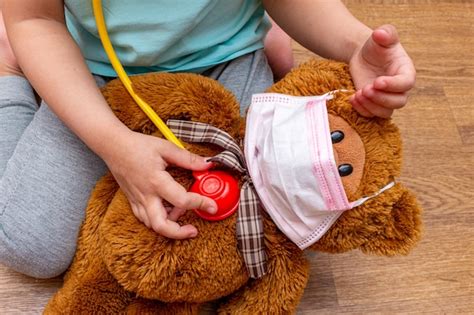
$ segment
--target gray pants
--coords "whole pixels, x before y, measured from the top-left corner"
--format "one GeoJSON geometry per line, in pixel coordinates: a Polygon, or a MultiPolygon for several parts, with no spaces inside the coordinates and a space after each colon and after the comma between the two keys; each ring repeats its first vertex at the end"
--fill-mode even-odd
{"type": "MultiPolygon", "coordinates": [[[[42,104],[38,109],[31,86],[25,79],[18,77],[0,77],[0,263],[24,274],[39,278],[49,278],[59,275],[67,269],[74,255],[79,228],[84,217],[86,204],[90,193],[97,180],[107,171],[103,161],[91,151],[52,113],[47,104],[42,104]]],[[[205,75],[216,79],[234,93],[242,106],[249,106],[252,93],[262,92],[272,84],[273,78],[265,57],[261,50],[207,70],[205,75]]],[[[97,78],[98,85],[106,83],[103,78],[97,78]]]]}

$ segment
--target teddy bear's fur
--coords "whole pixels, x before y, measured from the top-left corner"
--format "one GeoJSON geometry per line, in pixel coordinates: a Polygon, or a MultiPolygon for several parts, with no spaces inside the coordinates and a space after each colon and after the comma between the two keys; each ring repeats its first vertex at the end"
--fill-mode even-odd
{"type": "MultiPolygon", "coordinates": [[[[308,279],[308,262],[302,251],[282,234],[267,215],[263,213],[266,251],[268,255],[268,272],[262,279],[250,280],[238,250],[235,230],[236,214],[222,221],[211,222],[200,219],[193,211],[188,211],[178,222],[194,224],[200,232],[196,238],[185,240],[171,240],[157,234],[138,221],[134,216],[124,195],[110,174],[100,180],[92,194],[80,234],[76,256],[65,278],[64,285],[48,304],[44,313],[132,313],[197,314],[200,303],[220,299],[219,312],[235,314],[274,314],[294,312],[302,295],[308,279]]],[[[407,254],[420,236],[420,209],[412,193],[398,182],[394,187],[356,208],[345,212],[324,236],[309,249],[337,253],[358,248],[365,252],[383,255],[407,254]]],[[[346,135],[344,143],[333,145],[338,163],[348,161],[354,165],[354,173],[342,180],[350,201],[372,194],[399,176],[401,164],[401,142],[398,130],[390,120],[360,117],[350,106],[347,93],[339,92],[328,104],[331,129],[343,129],[346,135]]],[[[240,117],[238,104],[232,94],[215,81],[194,74],[149,74],[132,78],[135,91],[152,106],[163,120],[174,118],[205,122],[224,130],[238,140],[244,137],[244,119],[240,117]]],[[[294,70],[282,80],[271,87],[269,91],[294,95],[319,95],[337,89],[354,90],[347,65],[331,61],[312,60],[294,70]]],[[[160,136],[158,131],[135,104],[119,81],[112,81],[103,90],[103,94],[118,117],[131,129],[139,132],[160,136]]],[[[209,144],[185,144],[187,149],[204,156],[214,156],[220,149],[209,144]]],[[[190,171],[171,167],[168,169],[178,182],[188,188],[193,180],[190,171]]]]}

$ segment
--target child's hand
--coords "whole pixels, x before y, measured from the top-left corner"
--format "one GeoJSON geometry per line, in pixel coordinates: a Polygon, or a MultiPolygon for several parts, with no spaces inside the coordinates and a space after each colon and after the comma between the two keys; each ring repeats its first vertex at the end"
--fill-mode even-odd
{"type": "Polygon", "coordinates": [[[164,236],[175,239],[183,239],[197,236],[198,231],[194,226],[190,225],[181,226],[175,222],[187,209],[198,209],[206,211],[212,214],[216,212],[217,206],[213,200],[195,193],[188,192],[169,175],[165,170],[168,164],[173,164],[191,170],[204,170],[209,168],[212,163],[207,163],[204,158],[179,148],[171,142],[151,136],[130,132],[124,142],[120,141],[112,155],[106,161],[115,178],[126,195],[135,216],[149,228],[164,236]],[[166,210],[162,203],[163,198],[174,205],[173,209],[166,210]]]}
{"type": "Polygon", "coordinates": [[[357,91],[351,98],[350,101],[355,109],[362,115],[367,117],[376,116],[386,118],[390,117],[395,109],[401,108],[406,104],[409,90],[414,87],[416,72],[412,61],[400,43],[398,35],[394,26],[390,25],[384,25],[374,30],[371,36],[360,49],[356,50],[350,61],[350,69],[357,91]]]}

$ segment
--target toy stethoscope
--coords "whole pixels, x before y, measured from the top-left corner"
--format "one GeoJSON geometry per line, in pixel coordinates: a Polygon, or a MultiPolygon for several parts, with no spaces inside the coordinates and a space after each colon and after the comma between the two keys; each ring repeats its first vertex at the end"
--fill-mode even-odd
{"type": "MultiPolygon", "coordinates": [[[[190,189],[191,192],[195,192],[213,199],[217,203],[218,207],[217,212],[212,215],[204,211],[194,210],[199,216],[207,220],[214,221],[225,219],[236,211],[238,207],[240,193],[237,179],[222,171],[215,170],[211,171],[193,172],[193,175],[196,180],[190,189]]],[[[172,142],[180,148],[184,149],[183,145],[156,113],[149,105],[134,92],[132,83],[125,71],[116,54],[110,41],[104,19],[101,0],[92,0],[93,10],[100,39],[107,55],[120,80],[136,103],[168,141],[172,142]]]]}

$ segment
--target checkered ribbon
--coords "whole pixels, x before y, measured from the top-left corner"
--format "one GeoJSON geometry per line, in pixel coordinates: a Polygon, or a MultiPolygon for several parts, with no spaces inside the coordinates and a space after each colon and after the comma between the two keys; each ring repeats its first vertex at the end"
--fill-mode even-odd
{"type": "Polygon", "coordinates": [[[167,124],[174,134],[179,138],[187,142],[199,142],[212,143],[224,148],[224,151],[215,156],[209,160],[220,163],[244,175],[244,182],[241,189],[236,231],[239,248],[245,262],[250,277],[258,279],[266,273],[266,255],[264,246],[263,223],[261,218],[259,201],[250,177],[247,171],[244,156],[240,148],[233,138],[227,133],[217,128],[207,124],[196,122],[177,120],[168,120],[167,124]]]}

